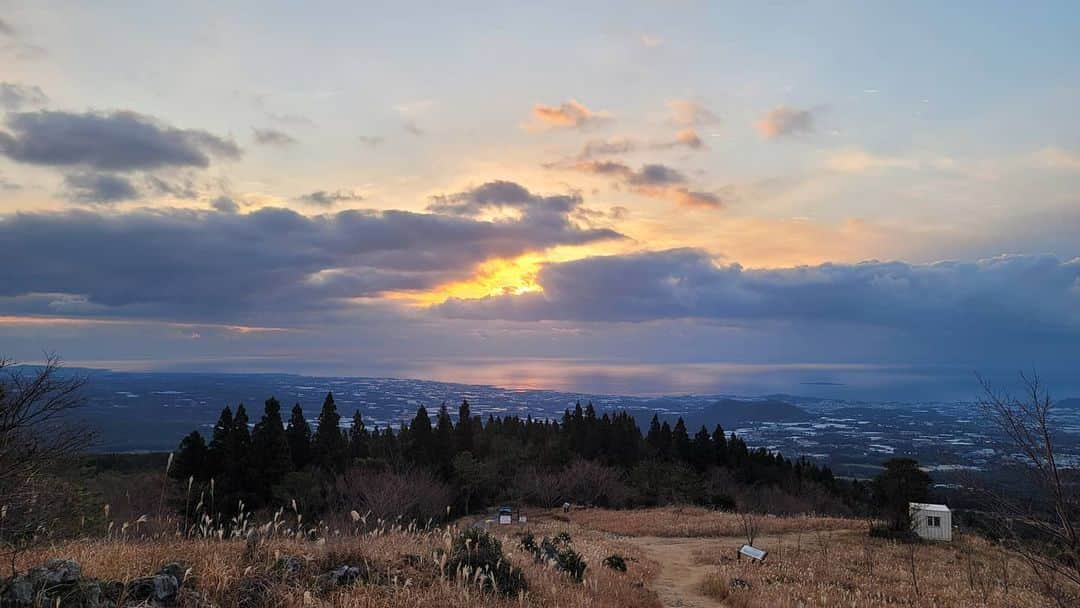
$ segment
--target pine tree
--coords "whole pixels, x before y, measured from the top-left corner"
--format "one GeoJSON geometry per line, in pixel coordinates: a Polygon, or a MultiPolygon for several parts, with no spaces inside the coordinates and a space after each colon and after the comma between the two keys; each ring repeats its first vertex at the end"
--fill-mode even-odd
{"type": "Polygon", "coordinates": [[[672,458],[672,451],[673,437],[671,428],[668,422],[664,421],[661,426],[658,443],[659,447],[659,452],[658,456],[664,459],[672,458]]]}
{"type": "Polygon", "coordinates": [[[684,420],[681,416],[677,421],[672,433],[672,452],[674,457],[684,462],[689,462],[691,458],[690,440],[684,420]]]}
{"type": "Polygon", "coordinates": [[[209,477],[218,477],[223,474],[225,470],[224,463],[228,462],[233,458],[239,456],[232,453],[233,445],[232,439],[233,425],[233,416],[231,410],[227,405],[222,411],[217,422],[214,426],[211,441],[208,448],[209,458],[206,469],[209,477]]]}
{"type": "Polygon", "coordinates": [[[348,447],[340,428],[340,419],[332,393],[328,392],[318,418],[318,425],[312,441],[312,452],[313,460],[320,468],[330,473],[337,473],[344,470],[348,453],[348,447]]]}
{"type": "Polygon", "coordinates": [[[424,406],[420,406],[409,428],[408,439],[407,456],[412,462],[424,466],[432,464],[434,460],[434,438],[429,414],[424,406]]]}
{"type": "Polygon", "coordinates": [[[369,436],[364,424],[361,412],[357,409],[354,413],[351,426],[349,432],[349,454],[353,459],[368,458],[371,454],[369,436]]]}
{"type": "Polygon", "coordinates": [[[269,499],[272,487],[280,482],[285,475],[292,470],[292,461],[289,449],[289,443],[281,417],[281,406],[276,398],[270,397],[265,403],[263,416],[252,432],[251,463],[252,485],[261,499],[269,499]]]}
{"type": "Polygon", "coordinates": [[[646,443],[654,455],[661,455],[662,451],[661,440],[661,427],[658,415],[654,413],[654,415],[651,420],[649,430],[646,437],[646,443]]]}
{"type": "Polygon", "coordinates": [[[441,406],[437,418],[437,423],[435,435],[434,450],[436,459],[433,464],[445,475],[449,476],[452,472],[452,462],[456,451],[454,443],[455,436],[453,424],[447,408],[445,402],[441,406]]]}
{"type": "Polygon", "coordinates": [[[715,453],[709,433],[703,424],[695,435],[691,447],[691,464],[700,472],[708,468],[713,462],[715,457],[715,453]]]}
{"type": "Polygon", "coordinates": [[[301,470],[311,462],[311,430],[304,416],[301,406],[298,402],[292,409],[289,423],[286,432],[288,444],[294,470],[301,470]]]}
{"type": "Polygon", "coordinates": [[[457,426],[455,428],[455,438],[456,448],[458,452],[468,452],[472,453],[474,451],[473,440],[473,424],[471,415],[470,406],[467,400],[464,398],[459,408],[459,414],[457,426]]]}
{"type": "Polygon", "coordinates": [[[208,449],[202,436],[198,431],[192,431],[180,443],[174,460],[169,472],[170,476],[181,481],[185,481],[192,477],[201,481],[208,479],[208,449]]]}
{"type": "Polygon", "coordinates": [[[712,435],[712,441],[715,453],[714,460],[715,464],[722,466],[727,466],[729,461],[727,441],[724,434],[724,430],[721,425],[717,424],[712,435]]]}

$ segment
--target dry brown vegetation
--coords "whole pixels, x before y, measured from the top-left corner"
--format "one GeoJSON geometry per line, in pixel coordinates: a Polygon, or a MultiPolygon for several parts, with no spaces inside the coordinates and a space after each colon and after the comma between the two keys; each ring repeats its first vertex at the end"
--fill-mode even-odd
{"type": "MultiPolygon", "coordinates": [[[[567,514],[557,514],[553,516],[587,528],[604,531],[625,536],[685,537],[717,537],[743,535],[744,525],[739,513],[688,506],[669,506],[665,507],[619,511],[596,509],[574,510],[567,514]]],[[[866,529],[866,523],[858,520],[832,517],[755,515],[754,520],[759,534],[773,534],[802,531],[822,530],[866,529]]]]}
{"type": "Polygon", "coordinates": [[[786,608],[800,606],[848,606],[871,607],[904,606],[969,607],[1037,607],[1058,605],[1047,593],[1046,581],[1040,580],[1020,557],[1008,553],[977,536],[961,535],[954,543],[927,543],[909,544],[870,537],[859,531],[822,531],[763,537],[757,545],[771,552],[764,563],[735,559],[740,539],[721,539],[695,552],[697,561],[714,567],[700,584],[703,593],[733,605],[752,607],[786,608]]]}
{"type": "Polygon", "coordinates": [[[481,580],[456,580],[446,569],[440,550],[447,551],[458,529],[454,527],[425,530],[382,525],[371,531],[335,533],[317,541],[273,536],[257,543],[240,539],[137,538],[85,539],[40,547],[20,556],[19,567],[22,571],[53,558],[74,559],[82,565],[85,576],[124,581],[140,576],[167,562],[178,561],[190,568],[189,587],[195,597],[218,606],[256,606],[427,607],[502,606],[659,608],[659,601],[647,587],[657,565],[642,556],[639,550],[595,532],[551,520],[526,526],[513,526],[494,529],[510,562],[524,570],[530,590],[522,597],[505,598],[482,590],[481,580]],[[576,583],[557,570],[534,561],[532,556],[518,549],[518,535],[527,530],[538,536],[567,532],[588,564],[583,583],[576,583]],[[354,585],[326,589],[319,576],[342,564],[360,565],[362,579],[354,585]],[[282,555],[298,556],[304,565],[296,576],[284,576],[277,564],[282,555]],[[617,572],[601,566],[604,558],[616,552],[628,558],[628,572],[617,572]]]}

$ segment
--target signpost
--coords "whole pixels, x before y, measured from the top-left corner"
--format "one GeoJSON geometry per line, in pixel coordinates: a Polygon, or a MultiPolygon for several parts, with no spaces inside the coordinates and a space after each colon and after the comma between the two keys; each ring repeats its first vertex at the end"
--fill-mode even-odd
{"type": "Polygon", "coordinates": [[[742,545],[738,551],[737,555],[739,559],[744,555],[753,560],[758,561],[763,561],[767,555],[766,551],[757,548],[750,545],[742,545]]]}

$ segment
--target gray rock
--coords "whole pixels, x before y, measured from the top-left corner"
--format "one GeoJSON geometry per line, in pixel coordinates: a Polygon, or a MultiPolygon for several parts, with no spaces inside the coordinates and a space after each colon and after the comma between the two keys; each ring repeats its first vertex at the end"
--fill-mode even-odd
{"type": "Polygon", "coordinates": [[[27,576],[17,575],[0,583],[0,606],[7,606],[18,607],[31,606],[33,599],[33,585],[27,576]]]}
{"type": "Polygon", "coordinates": [[[332,570],[326,574],[327,582],[335,586],[343,586],[351,584],[357,580],[360,576],[361,572],[360,568],[346,565],[343,565],[332,570]]]}
{"type": "Polygon", "coordinates": [[[156,605],[168,604],[175,600],[180,586],[175,576],[165,574],[158,574],[150,576],[137,578],[130,581],[127,586],[125,596],[128,601],[143,602],[149,602],[156,605]]]}
{"type": "Polygon", "coordinates": [[[277,560],[276,565],[277,569],[286,577],[292,577],[297,575],[302,571],[304,564],[303,560],[297,556],[289,555],[283,555],[277,560]]]}
{"type": "Polygon", "coordinates": [[[28,575],[35,589],[67,585],[72,585],[78,582],[82,575],[80,564],[72,560],[53,559],[48,561],[42,566],[30,570],[28,575]]]}

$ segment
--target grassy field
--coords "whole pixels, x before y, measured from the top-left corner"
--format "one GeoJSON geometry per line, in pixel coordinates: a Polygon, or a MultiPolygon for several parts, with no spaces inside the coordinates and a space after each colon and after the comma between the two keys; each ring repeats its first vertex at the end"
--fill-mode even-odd
{"type": "Polygon", "coordinates": [[[500,606],[658,608],[662,606],[728,606],[750,608],[932,606],[1034,607],[1059,605],[1046,593],[1047,587],[1022,560],[975,536],[960,535],[955,543],[910,545],[867,536],[865,521],[809,517],[756,517],[759,534],[754,544],[770,552],[764,564],[734,558],[742,542],[742,521],[736,514],[675,507],[628,511],[584,510],[530,513],[530,524],[492,528],[509,562],[522,569],[529,587],[525,594],[506,598],[483,591],[481,581],[448,573],[444,556],[456,534],[473,522],[464,520],[456,526],[426,530],[383,524],[322,530],[315,538],[298,539],[285,534],[271,535],[256,543],[243,540],[187,539],[165,535],[147,538],[131,532],[122,538],[87,538],[38,548],[18,558],[22,571],[54,557],[78,560],[87,576],[123,581],[152,571],[165,562],[180,561],[191,570],[184,601],[188,605],[248,606],[433,607],[500,606]],[[581,583],[518,548],[521,535],[529,531],[538,538],[566,532],[588,565],[581,583]],[[342,564],[360,565],[364,573],[358,583],[328,589],[320,576],[342,564]],[[283,577],[276,566],[283,555],[299,556],[303,567],[293,576],[283,577]],[[613,553],[626,557],[627,572],[609,569],[601,563],[613,553]]]}

